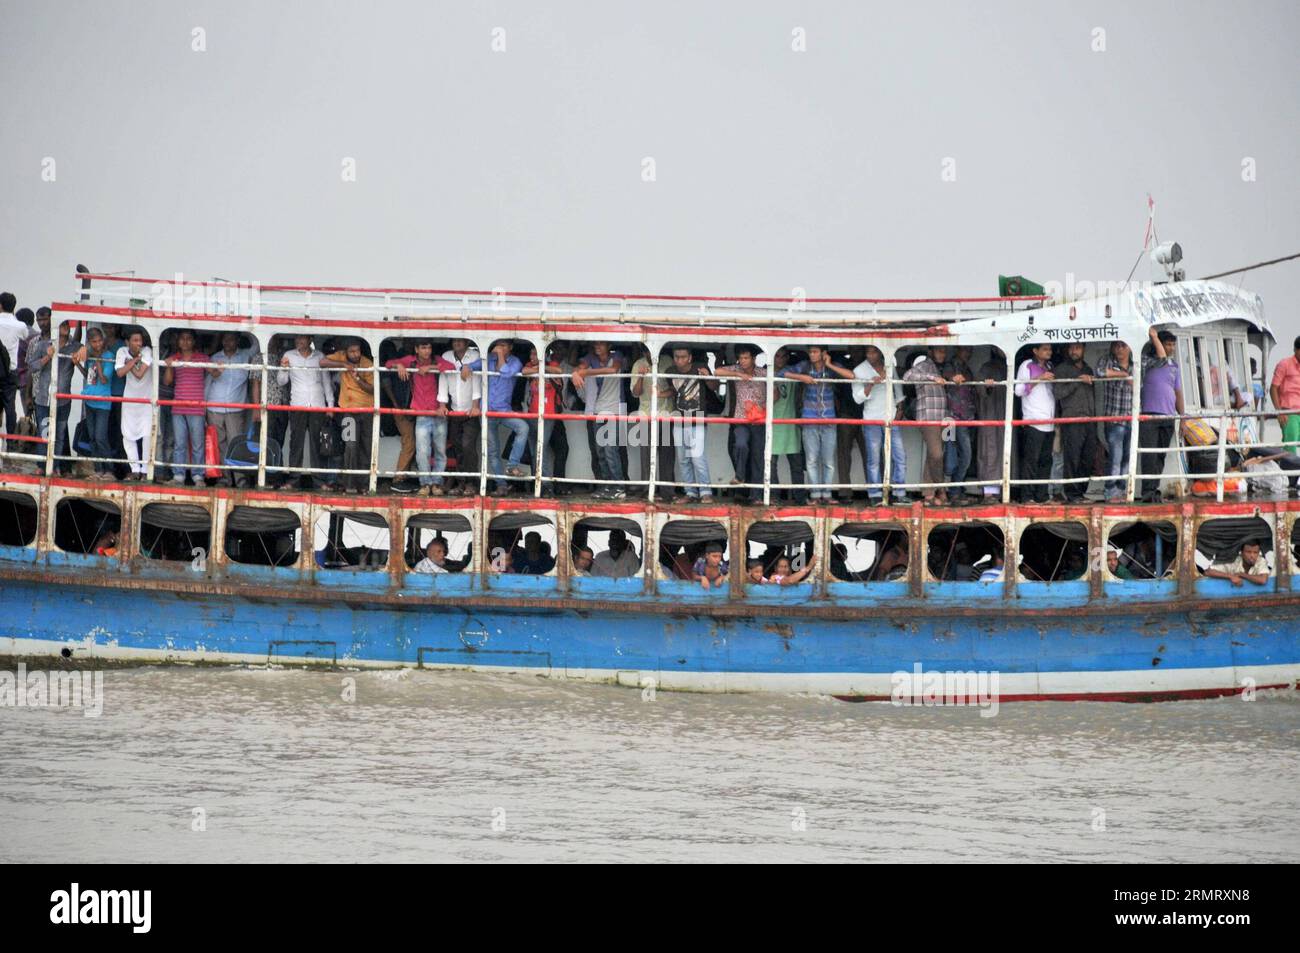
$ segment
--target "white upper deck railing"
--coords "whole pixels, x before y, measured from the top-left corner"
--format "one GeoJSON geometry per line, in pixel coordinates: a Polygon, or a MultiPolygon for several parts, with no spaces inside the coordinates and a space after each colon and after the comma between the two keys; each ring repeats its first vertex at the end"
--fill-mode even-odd
{"type": "Polygon", "coordinates": [[[738,326],[817,327],[853,327],[930,326],[1044,304],[1047,296],[920,298],[883,298],[700,296],[678,295],[510,291],[503,288],[480,290],[289,285],[187,280],[182,275],[167,279],[117,275],[80,274],[80,281],[101,283],[92,293],[101,303],[121,307],[139,307],[164,313],[242,315],[256,318],[303,317],[399,322],[440,318],[538,323],[583,321],[685,326],[731,322],[738,326]]]}

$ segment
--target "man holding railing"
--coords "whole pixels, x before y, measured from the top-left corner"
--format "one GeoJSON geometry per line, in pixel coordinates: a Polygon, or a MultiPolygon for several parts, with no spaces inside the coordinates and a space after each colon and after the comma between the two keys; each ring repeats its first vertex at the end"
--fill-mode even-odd
{"type": "MultiPolygon", "coordinates": [[[[289,404],[296,408],[328,407],[332,402],[332,385],[327,376],[321,369],[323,354],[315,348],[311,335],[296,335],[295,348],[284,353],[280,360],[279,383],[289,385],[289,404]]],[[[304,409],[290,411],[289,426],[290,451],[286,465],[294,470],[303,467],[311,468],[314,460],[317,469],[324,466],[320,453],[320,435],[324,416],[322,412],[304,409]]],[[[310,488],[314,482],[308,474],[298,474],[299,487],[310,488]]]]}
{"type": "MultiPolygon", "coordinates": [[[[1170,331],[1159,331],[1154,327],[1149,329],[1151,353],[1142,357],[1141,414],[1161,417],[1180,417],[1185,413],[1180,371],[1176,358],[1176,336],[1170,331]]],[[[1140,470],[1144,478],[1142,485],[1142,498],[1144,502],[1160,502],[1160,476],[1164,471],[1166,454],[1162,452],[1140,454],[1140,470]]],[[[1171,419],[1143,420],[1139,422],[1139,444],[1140,448],[1166,450],[1173,438],[1178,421],[1171,419]]]]}
{"type": "MultiPolygon", "coordinates": [[[[1056,403],[1052,382],[1055,378],[1050,360],[1052,347],[1050,343],[1043,342],[1033,347],[1031,357],[1023,362],[1017,373],[1015,392],[1022,400],[1022,419],[1028,421],[1049,421],[1055,416],[1056,403]]],[[[1021,477],[1028,481],[1045,481],[1049,479],[1052,466],[1052,448],[1054,437],[1054,423],[1028,423],[1021,427],[1021,477]]],[[[1049,499],[1049,488],[1047,482],[1031,482],[1022,487],[1021,498],[1024,502],[1046,503],[1049,499]]]]}
{"type": "MultiPolygon", "coordinates": [[[[779,372],[781,376],[805,384],[801,416],[805,421],[830,420],[836,416],[833,386],[828,380],[833,377],[853,380],[854,371],[834,364],[827,349],[820,345],[813,344],[808,346],[808,358],[779,372]]],[[[810,500],[814,502],[820,499],[829,502],[833,496],[829,488],[835,481],[837,432],[834,424],[802,423],[800,427],[805,456],[806,479],[811,486],[810,500]]]]}
{"type": "Polygon", "coordinates": [[[974,428],[961,426],[959,422],[975,420],[976,414],[976,397],[973,384],[974,374],[969,362],[974,350],[968,346],[958,346],[953,355],[942,367],[942,375],[950,384],[945,388],[948,416],[954,423],[948,436],[944,441],[944,471],[946,483],[950,483],[952,502],[960,502],[966,494],[966,487],[962,486],[970,467],[974,428]]]}
{"type": "Polygon", "coordinates": [[[607,439],[611,429],[616,433],[621,430],[616,421],[608,420],[626,412],[626,405],[623,399],[623,378],[616,376],[625,373],[627,365],[622,355],[612,350],[608,342],[594,342],[591,351],[581,359],[571,378],[575,388],[584,399],[586,415],[601,417],[607,420],[587,420],[587,429],[592,471],[597,480],[605,482],[606,486],[597,487],[593,495],[622,499],[626,497],[626,490],[621,484],[625,477],[624,456],[627,450],[616,440],[607,439]],[[604,426],[609,422],[614,422],[616,427],[604,426]]]}
{"type": "MultiPolygon", "coordinates": [[[[1131,347],[1124,341],[1116,341],[1111,344],[1109,355],[1101,360],[1096,367],[1097,375],[1105,380],[1103,387],[1103,417],[1131,418],[1133,394],[1131,347]]],[[[1122,421],[1107,421],[1104,426],[1108,455],[1109,471],[1105,489],[1107,503],[1123,500],[1126,494],[1120,478],[1127,474],[1129,468],[1131,441],[1131,421],[1127,419],[1122,421]]]]}
{"type": "Polygon", "coordinates": [[[561,411],[563,383],[562,369],[555,357],[555,349],[553,344],[547,352],[547,359],[544,369],[546,384],[543,390],[540,385],[542,369],[536,347],[530,349],[529,360],[522,370],[521,375],[530,379],[525,394],[526,399],[525,412],[536,414],[540,404],[543,416],[541,431],[541,459],[537,460],[538,420],[532,416],[527,422],[528,430],[526,451],[530,451],[534,459],[534,471],[542,474],[546,479],[541,488],[542,496],[554,495],[554,485],[551,479],[554,475],[555,455],[551,448],[552,440],[558,430],[564,430],[564,422],[546,418],[561,411]]]}
{"type": "Polygon", "coordinates": [[[86,397],[111,397],[111,379],[114,373],[112,360],[105,353],[105,336],[100,328],[90,328],[87,337],[87,348],[83,356],[83,362],[76,365],[83,375],[82,398],[82,410],[92,448],[91,454],[96,458],[93,480],[110,480],[113,465],[102,460],[112,453],[109,437],[110,402],[106,400],[90,400],[86,397]]]}
{"type": "MultiPolygon", "coordinates": [[[[874,484],[882,484],[884,440],[884,425],[873,421],[889,420],[889,384],[885,383],[886,370],[883,353],[876,346],[868,345],[866,349],[866,359],[854,368],[853,400],[862,406],[862,418],[873,423],[863,423],[863,432],[866,455],[865,463],[869,503],[878,504],[883,503],[883,488],[874,484]]],[[[889,426],[891,494],[899,504],[907,502],[907,492],[901,485],[906,482],[906,460],[903,441],[898,426],[889,426]]],[[[895,408],[902,399],[902,386],[894,383],[895,408]]]]}
{"type": "MultiPolygon", "coordinates": [[[[260,363],[260,355],[255,347],[239,348],[240,336],[232,331],[221,334],[221,350],[211,356],[212,365],[208,370],[210,378],[206,386],[206,399],[209,404],[232,404],[249,402],[248,393],[251,372],[247,368],[226,366],[260,363]]],[[[207,408],[207,424],[216,428],[221,459],[217,462],[224,464],[232,442],[245,436],[249,415],[246,409],[212,406],[207,408]]],[[[252,403],[260,403],[260,374],[251,378],[253,386],[252,403]]],[[[234,482],[239,486],[247,486],[249,482],[247,475],[235,471],[234,482]]],[[[231,473],[223,471],[219,484],[228,487],[232,483],[231,473]]]]}
{"type": "MultiPolygon", "coordinates": [[[[446,383],[442,376],[443,372],[455,370],[453,365],[441,358],[434,358],[432,341],[422,340],[415,343],[415,352],[390,359],[384,366],[396,370],[399,380],[405,383],[414,375],[408,409],[420,412],[412,426],[414,449],[405,463],[399,458],[397,469],[402,471],[414,459],[418,470],[419,496],[444,496],[442,475],[447,463],[447,430],[446,383]],[[431,475],[430,468],[431,453],[433,462],[431,475]]],[[[397,415],[397,419],[411,422],[409,417],[397,415]]]]}
{"type": "Polygon", "coordinates": [[[173,482],[179,485],[184,483],[187,469],[186,462],[195,487],[206,485],[203,474],[204,452],[205,389],[206,371],[202,365],[207,359],[195,349],[195,336],[191,330],[183,329],[178,334],[178,350],[165,359],[164,383],[174,387],[175,401],[182,402],[173,406],[172,417],[174,436],[173,463],[173,482]]]}
{"type": "Polygon", "coordinates": [[[461,369],[479,360],[479,351],[465,338],[456,338],[451,341],[451,348],[443,353],[442,358],[456,370],[444,372],[443,379],[446,385],[446,400],[451,415],[448,427],[448,446],[455,448],[458,471],[467,475],[464,483],[453,487],[450,492],[477,496],[478,488],[477,477],[480,453],[480,427],[481,375],[472,375],[467,379],[460,374],[461,369]]]}
{"type": "Polygon", "coordinates": [[[673,366],[669,381],[673,394],[673,410],[681,416],[681,422],[674,422],[674,442],[676,446],[676,481],[683,485],[687,501],[697,500],[703,502],[712,501],[712,493],[707,451],[706,388],[716,393],[718,385],[716,380],[704,380],[712,375],[706,364],[695,361],[692,348],[682,345],[673,347],[673,366]]]}
{"type": "MultiPolygon", "coordinates": [[[[488,412],[513,413],[513,395],[516,377],[522,372],[522,362],[512,355],[512,343],[505,339],[500,339],[492,343],[487,362],[487,368],[491,376],[489,380],[484,424],[487,428],[487,453],[490,472],[499,478],[503,473],[499,428],[504,427],[512,433],[513,439],[505,475],[517,477],[523,475],[519,465],[525,449],[528,436],[528,426],[525,420],[515,417],[487,417],[488,412]]],[[[461,380],[468,381],[473,372],[481,372],[484,362],[480,359],[460,368],[461,380]]],[[[498,494],[505,495],[512,491],[512,486],[506,480],[496,479],[494,488],[498,494]]]]}
{"type": "Polygon", "coordinates": [[[716,368],[716,377],[736,379],[735,388],[734,415],[751,422],[732,425],[732,461],[737,482],[752,484],[747,495],[741,494],[740,502],[762,503],[763,494],[763,476],[765,457],[766,384],[755,363],[757,349],[747,344],[740,344],[736,350],[736,365],[716,368]]]}
{"type": "MultiPolygon", "coordinates": [[[[1072,342],[1067,346],[1066,360],[1053,369],[1058,385],[1054,388],[1058,400],[1060,416],[1067,418],[1095,417],[1094,371],[1084,358],[1084,345],[1080,342],[1072,342]],[[1072,383],[1061,385],[1064,380],[1072,383]]],[[[1097,449],[1096,422],[1081,423],[1062,423],[1061,428],[1065,496],[1068,503],[1078,503],[1084,499],[1088,486],[1087,478],[1092,477],[1097,449]]]]}
{"type": "MultiPolygon", "coordinates": [[[[51,335],[52,312],[48,306],[37,309],[36,320],[42,334],[34,347],[29,347],[29,371],[34,381],[33,391],[36,405],[36,419],[39,433],[55,443],[54,453],[56,457],[69,455],[68,438],[68,422],[71,410],[71,400],[58,398],[55,408],[55,419],[52,426],[46,423],[50,414],[49,400],[52,364],[58,360],[57,393],[70,393],[72,377],[75,369],[72,358],[80,352],[81,326],[73,333],[68,322],[62,322],[59,326],[57,347],[51,335]]],[[[70,471],[70,461],[57,460],[55,466],[57,472],[62,474],[70,471]]]]}
{"type": "Polygon", "coordinates": [[[947,419],[948,410],[944,379],[941,369],[947,359],[947,347],[938,346],[928,348],[928,353],[904,373],[904,381],[916,384],[915,421],[930,424],[919,428],[924,444],[924,460],[922,469],[923,499],[927,502],[946,504],[948,500],[945,488],[944,453],[941,424],[947,419]]]}
{"type": "Polygon", "coordinates": [[[374,410],[374,374],[365,370],[373,367],[373,362],[362,353],[361,341],[353,340],[348,342],[344,350],[335,352],[319,361],[322,368],[342,368],[338,404],[341,409],[353,411],[343,415],[340,424],[344,446],[344,476],[343,481],[346,494],[357,494],[368,490],[371,455],[372,421],[374,410]]]}
{"type": "Polygon", "coordinates": [[[123,403],[120,419],[121,434],[125,453],[129,462],[128,480],[142,480],[147,473],[149,446],[153,420],[152,409],[149,404],[134,401],[151,399],[153,390],[152,371],[153,357],[151,348],[145,346],[143,332],[134,328],[127,336],[126,345],[118,349],[114,362],[115,374],[124,384],[123,397],[133,400],[129,403],[123,403]]]}

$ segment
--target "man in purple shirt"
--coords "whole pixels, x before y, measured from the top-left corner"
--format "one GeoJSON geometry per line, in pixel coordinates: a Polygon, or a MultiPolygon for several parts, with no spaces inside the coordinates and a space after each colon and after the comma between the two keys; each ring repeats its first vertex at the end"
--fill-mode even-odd
{"type": "MultiPolygon", "coordinates": [[[[1159,332],[1153,327],[1149,331],[1151,342],[1151,354],[1144,355],[1142,363],[1141,414],[1163,417],[1180,416],[1185,412],[1180,372],[1176,357],[1176,336],[1168,330],[1159,332]]],[[[1160,475],[1164,471],[1167,453],[1142,453],[1140,457],[1140,471],[1144,478],[1142,485],[1142,498],[1144,502],[1160,502],[1160,475]]],[[[1178,420],[1140,420],[1139,425],[1139,446],[1144,449],[1166,449],[1172,440],[1178,420]]]]}

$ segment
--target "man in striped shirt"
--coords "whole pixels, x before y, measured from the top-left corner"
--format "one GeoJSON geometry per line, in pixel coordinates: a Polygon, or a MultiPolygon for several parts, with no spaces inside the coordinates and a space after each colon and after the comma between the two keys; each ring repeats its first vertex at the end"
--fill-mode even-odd
{"type": "Polygon", "coordinates": [[[174,438],[173,459],[173,481],[179,485],[185,482],[187,464],[194,486],[204,486],[204,449],[205,391],[207,372],[204,366],[174,366],[179,363],[204,364],[208,359],[195,349],[195,337],[191,330],[181,330],[178,337],[178,349],[165,360],[164,384],[174,387],[174,400],[181,402],[172,407],[172,421],[174,438]]]}

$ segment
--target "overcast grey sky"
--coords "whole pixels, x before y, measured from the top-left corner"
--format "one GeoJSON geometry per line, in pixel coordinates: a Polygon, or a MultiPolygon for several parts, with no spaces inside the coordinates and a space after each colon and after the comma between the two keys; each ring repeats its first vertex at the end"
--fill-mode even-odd
{"type": "MultiPolygon", "coordinates": [[[[14,2],[3,0],[0,282],[29,307],[72,296],[71,267],[263,281],[556,290],[785,294],[798,285],[811,296],[992,294],[999,271],[1055,281],[1124,279],[1141,247],[1148,191],[1156,198],[1159,237],[1183,242],[1189,278],[1300,250],[1300,4],[1292,2],[992,3],[598,2],[14,2]],[[341,180],[346,157],[356,160],[356,182],[341,180]],[[942,180],[944,159],[955,159],[956,181],[942,180]],[[654,158],[655,181],[643,180],[644,158],[654,158]],[[1255,181],[1242,181],[1245,159],[1254,159],[1255,181]],[[791,49],[801,28],[807,50],[791,49]]],[[[1300,261],[1246,275],[1285,346],[1299,329],[1300,261]]],[[[1136,277],[1157,277],[1145,262],[1136,277]]]]}

